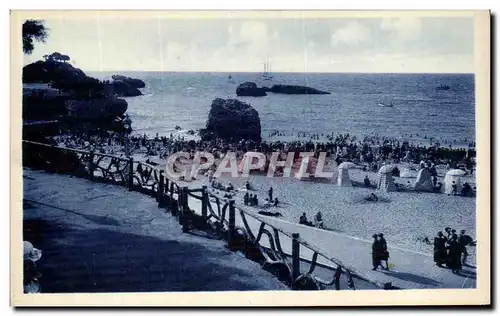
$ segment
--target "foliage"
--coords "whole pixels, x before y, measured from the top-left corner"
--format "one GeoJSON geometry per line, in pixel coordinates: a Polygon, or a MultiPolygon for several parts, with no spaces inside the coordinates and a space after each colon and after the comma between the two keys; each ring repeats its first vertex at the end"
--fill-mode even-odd
{"type": "Polygon", "coordinates": [[[23,24],[22,28],[23,48],[23,52],[28,55],[32,53],[34,49],[34,41],[44,42],[48,36],[48,32],[47,34],[48,29],[46,29],[44,25],[44,21],[40,20],[26,20],[23,24]]]}
{"type": "Polygon", "coordinates": [[[71,58],[67,55],[62,54],[58,52],[55,52],[49,55],[44,55],[43,57],[45,61],[66,62],[68,62],[70,59],[71,58]]]}

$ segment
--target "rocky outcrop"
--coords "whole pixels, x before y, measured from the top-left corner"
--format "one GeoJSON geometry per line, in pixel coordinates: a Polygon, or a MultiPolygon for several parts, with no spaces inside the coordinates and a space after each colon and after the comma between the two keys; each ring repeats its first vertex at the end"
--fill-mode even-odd
{"type": "Polygon", "coordinates": [[[77,82],[85,80],[86,74],[81,70],[72,66],[71,64],[52,60],[45,61],[40,61],[24,66],[23,69],[22,79],[23,83],[45,83],[63,81],[68,81],[77,82]]]}
{"type": "Polygon", "coordinates": [[[262,96],[266,96],[268,92],[284,94],[331,94],[328,92],[322,91],[317,89],[304,86],[292,85],[285,85],[281,84],[273,85],[271,88],[267,87],[259,87],[253,82],[244,82],[237,87],[236,92],[237,96],[252,96],[257,97],[262,96]]]}
{"type": "Polygon", "coordinates": [[[71,117],[88,120],[105,119],[112,119],[121,116],[126,112],[128,105],[126,101],[122,99],[112,98],[99,98],[101,99],[79,100],[67,100],[65,104],[68,111],[68,115],[71,117]]]}
{"type": "Polygon", "coordinates": [[[237,96],[251,96],[255,97],[266,96],[266,89],[257,87],[257,85],[253,82],[244,82],[237,87],[236,92],[237,96]]]}
{"type": "Polygon", "coordinates": [[[141,95],[140,91],[130,84],[120,80],[112,82],[105,82],[86,75],[83,71],[74,67],[65,60],[69,60],[69,56],[54,53],[46,57],[44,61],[39,61],[23,67],[23,120],[57,120],[59,125],[67,129],[75,128],[95,131],[96,129],[109,130],[118,130],[123,131],[121,120],[128,107],[126,100],[116,98],[116,96],[134,96],[141,95]]]}
{"type": "Polygon", "coordinates": [[[144,88],[145,86],[145,82],[139,79],[137,79],[120,75],[113,75],[112,78],[115,81],[121,81],[126,83],[136,88],[144,88]]]}
{"type": "Polygon", "coordinates": [[[65,103],[68,98],[67,96],[58,95],[30,94],[24,94],[23,92],[23,96],[22,103],[23,101],[22,114],[23,120],[54,120],[67,115],[68,113],[65,103]]]}
{"type": "Polygon", "coordinates": [[[138,96],[142,95],[141,91],[137,88],[133,86],[126,82],[122,81],[118,80],[120,81],[114,81],[110,83],[106,83],[106,91],[107,95],[113,95],[123,97],[129,97],[138,96]]]}
{"type": "Polygon", "coordinates": [[[219,138],[236,141],[244,139],[257,141],[261,141],[261,128],[259,114],[252,106],[248,104],[235,99],[226,99],[216,98],[212,103],[205,129],[200,130],[200,135],[203,140],[211,140],[219,138]]]}
{"type": "Polygon", "coordinates": [[[289,94],[329,94],[331,93],[327,92],[308,87],[304,86],[292,85],[288,85],[276,84],[278,85],[273,85],[269,90],[269,91],[274,93],[289,94]]]}

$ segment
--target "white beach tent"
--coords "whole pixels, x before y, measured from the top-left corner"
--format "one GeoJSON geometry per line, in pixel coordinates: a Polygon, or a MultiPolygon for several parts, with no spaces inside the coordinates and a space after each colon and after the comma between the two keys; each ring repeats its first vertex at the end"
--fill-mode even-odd
{"type": "Polygon", "coordinates": [[[357,167],[357,165],[351,162],[342,162],[338,167],[339,172],[338,174],[337,181],[337,185],[343,187],[348,187],[352,186],[352,184],[351,179],[350,179],[348,170],[357,167]]]}
{"type": "Polygon", "coordinates": [[[377,188],[380,190],[387,191],[387,192],[396,191],[396,187],[392,176],[392,171],[395,167],[391,165],[384,165],[379,169],[378,174],[379,176],[377,188]]]}
{"type": "Polygon", "coordinates": [[[400,178],[414,178],[415,176],[415,174],[411,172],[408,168],[406,168],[402,170],[400,174],[400,178]]]}
{"type": "Polygon", "coordinates": [[[452,186],[454,181],[457,186],[457,192],[460,192],[461,188],[461,177],[463,177],[466,173],[466,172],[460,169],[452,169],[447,172],[445,176],[444,183],[445,194],[451,194],[453,190],[452,186]]]}
{"type": "Polygon", "coordinates": [[[414,187],[415,190],[422,191],[432,192],[433,190],[433,186],[432,179],[430,171],[426,168],[425,168],[418,170],[417,178],[415,183],[413,187],[414,187]]]}

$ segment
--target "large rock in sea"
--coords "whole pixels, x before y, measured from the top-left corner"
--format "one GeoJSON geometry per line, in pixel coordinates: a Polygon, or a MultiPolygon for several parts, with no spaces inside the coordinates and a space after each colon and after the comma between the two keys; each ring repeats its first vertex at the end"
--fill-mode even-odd
{"type": "Polygon", "coordinates": [[[248,104],[235,99],[226,99],[216,98],[212,103],[205,129],[200,130],[200,135],[203,140],[211,140],[219,138],[236,141],[244,139],[257,141],[261,141],[261,128],[259,114],[252,106],[248,104]]]}
{"type": "Polygon", "coordinates": [[[269,91],[274,93],[289,94],[329,94],[331,93],[327,92],[308,87],[295,85],[290,85],[276,84],[278,85],[273,85],[269,90],[269,91]]]}
{"type": "Polygon", "coordinates": [[[127,97],[138,96],[142,95],[141,91],[137,88],[124,81],[118,80],[119,81],[114,81],[110,83],[106,83],[106,93],[109,95],[113,95],[123,97],[127,97]]]}
{"type": "Polygon", "coordinates": [[[120,75],[113,75],[112,78],[115,81],[121,81],[126,83],[136,88],[144,88],[145,86],[145,82],[139,79],[128,77],[120,75]]]}
{"type": "Polygon", "coordinates": [[[251,96],[255,97],[266,96],[266,89],[257,87],[257,85],[253,82],[244,82],[237,87],[236,92],[237,96],[251,96]]]}
{"type": "Polygon", "coordinates": [[[65,102],[69,117],[88,120],[101,120],[112,119],[121,116],[126,112],[128,105],[125,100],[116,98],[95,98],[97,99],[79,100],[68,100],[65,102]]]}

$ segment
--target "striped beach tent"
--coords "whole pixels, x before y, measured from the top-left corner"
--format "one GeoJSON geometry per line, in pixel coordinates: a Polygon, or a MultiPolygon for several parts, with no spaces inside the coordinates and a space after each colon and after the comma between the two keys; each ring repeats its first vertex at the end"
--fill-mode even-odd
{"type": "Polygon", "coordinates": [[[389,165],[384,165],[379,169],[378,174],[378,182],[377,189],[382,190],[388,192],[396,191],[396,187],[392,176],[392,171],[394,167],[395,166],[389,165]]]}

